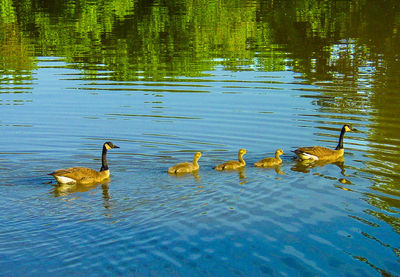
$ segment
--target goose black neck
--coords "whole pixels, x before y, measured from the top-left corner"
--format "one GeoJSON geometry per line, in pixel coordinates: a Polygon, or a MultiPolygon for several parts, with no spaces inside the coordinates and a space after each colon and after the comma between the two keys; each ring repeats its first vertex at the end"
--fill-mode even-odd
{"type": "Polygon", "coordinates": [[[107,149],[104,145],[103,147],[102,154],[102,166],[100,170],[100,171],[104,171],[109,169],[108,166],[106,155],[107,153],[107,149]]]}
{"type": "Polygon", "coordinates": [[[344,148],[343,145],[343,140],[345,132],[346,132],[345,127],[343,127],[341,131],[338,144],[336,148],[336,150],[339,150],[344,148]]]}

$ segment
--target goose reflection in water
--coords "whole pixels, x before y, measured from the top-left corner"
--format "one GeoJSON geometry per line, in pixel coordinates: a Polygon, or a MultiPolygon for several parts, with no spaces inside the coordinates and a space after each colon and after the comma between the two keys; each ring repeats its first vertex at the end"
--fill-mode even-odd
{"type": "Polygon", "coordinates": [[[105,208],[109,208],[109,201],[111,198],[109,194],[108,181],[104,181],[104,182],[96,184],[89,185],[75,184],[59,184],[55,185],[52,191],[55,197],[69,196],[75,193],[79,193],[88,192],[96,188],[100,185],[102,190],[103,199],[105,202],[105,208]]]}
{"type": "Polygon", "coordinates": [[[293,171],[301,172],[305,173],[309,173],[313,168],[320,167],[324,167],[325,165],[332,164],[340,168],[341,172],[341,174],[345,176],[344,160],[344,156],[338,157],[340,158],[329,160],[296,160],[296,164],[290,169],[293,171]]]}

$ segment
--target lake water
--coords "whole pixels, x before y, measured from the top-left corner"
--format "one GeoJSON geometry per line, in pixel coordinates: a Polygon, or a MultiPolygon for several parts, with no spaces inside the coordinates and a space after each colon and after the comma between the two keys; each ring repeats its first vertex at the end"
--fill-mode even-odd
{"type": "Polygon", "coordinates": [[[170,1],[166,3],[122,0],[54,3],[46,6],[42,1],[6,1],[2,4],[0,26],[0,131],[2,138],[0,149],[0,271],[2,276],[105,276],[397,276],[400,272],[400,174],[400,100],[399,25],[400,8],[398,2],[346,1],[335,3],[315,1],[170,1]],[[82,166],[99,169],[101,165],[101,146],[107,140],[121,147],[109,151],[110,181],[89,186],[57,185],[48,173],[60,168],[82,166]],[[341,128],[344,123],[351,123],[358,131],[345,134],[343,162],[307,165],[297,162],[292,151],[300,146],[320,145],[335,149],[341,128]],[[180,176],[167,175],[167,168],[178,162],[190,161],[196,151],[202,152],[199,173],[180,176]],[[242,171],[219,172],[212,168],[223,161],[235,159],[239,148],[246,148],[247,167],[242,171]],[[261,169],[251,166],[259,159],[272,156],[278,147],[284,150],[282,167],[261,169]]]}

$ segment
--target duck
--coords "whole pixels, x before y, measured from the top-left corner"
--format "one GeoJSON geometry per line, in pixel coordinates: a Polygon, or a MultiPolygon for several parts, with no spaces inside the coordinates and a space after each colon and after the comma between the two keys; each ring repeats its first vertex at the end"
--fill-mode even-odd
{"type": "Polygon", "coordinates": [[[103,144],[102,155],[102,165],[99,171],[90,168],[82,167],[73,167],[65,169],[59,169],[49,174],[55,178],[58,183],[63,184],[87,184],[98,183],[103,181],[109,178],[110,174],[106,156],[108,150],[116,148],[120,148],[111,142],[106,142],[103,144]]]}
{"type": "Polygon", "coordinates": [[[168,169],[168,173],[172,174],[191,173],[196,171],[200,168],[199,167],[198,161],[202,155],[201,152],[196,152],[194,155],[192,163],[188,162],[179,163],[173,166],[168,169]]]}
{"type": "Polygon", "coordinates": [[[274,157],[265,158],[259,161],[254,164],[255,167],[270,167],[278,165],[280,165],[282,162],[280,155],[284,154],[283,150],[281,149],[277,149],[275,153],[275,157],[273,158],[274,157]]]}
{"type": "Polygon", "coordinates": [[[238,161],[230,161],[220,164],[215,167],[215,170],[221,171],[226,170],[231,170],[238,169],[242,168],[246,166],[246,163],[243,158],[243,155],[247,153],[247,150],[245,149],[240,149],[238,152],[238,161]]]}
{"type": "Polygon", "coordinates": [[[305,147],[301,147],[293,151],[301,160],[318,161],[336,160],[343,156],[344,154],[343,140],[345,132],[357,131],[352,126],[348,124],[344,124],[341,130],[338,144],[335,149],[330,149],[325,147],[319,146],[305,147]]]}

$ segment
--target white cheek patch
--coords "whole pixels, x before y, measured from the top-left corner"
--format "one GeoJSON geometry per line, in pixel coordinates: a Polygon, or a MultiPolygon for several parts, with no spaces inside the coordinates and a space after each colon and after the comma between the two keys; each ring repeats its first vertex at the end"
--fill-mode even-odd
{"type": "Polygon", "coordinates": [[[56,180],[60,183],[64,184],[71,183],[76,183],[76,181],[75,180],[68,177],[62,176],[56,176],[56,180]]]}

